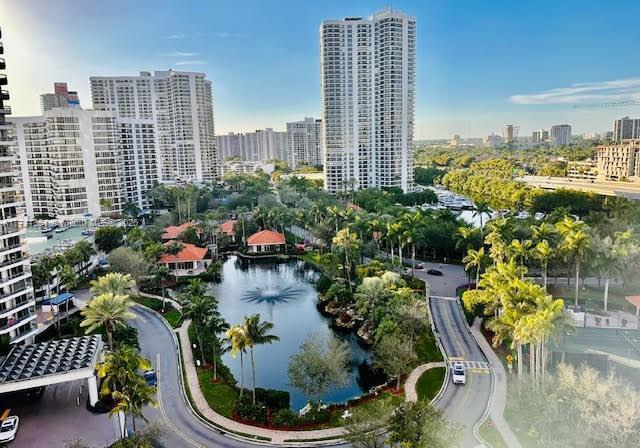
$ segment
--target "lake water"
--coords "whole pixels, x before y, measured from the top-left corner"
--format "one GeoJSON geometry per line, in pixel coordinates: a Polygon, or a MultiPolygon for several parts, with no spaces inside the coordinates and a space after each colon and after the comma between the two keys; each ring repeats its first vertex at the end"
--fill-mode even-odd
{"type": "MultiPolygon", "coordinates": [[[[332,333],[348,342],[351,350],[350,383],[346,388],[333,390],[322,399],[326,403],[339,403],[359,395],[372,386],[361,386],[360,364],[370,361],[370,353],[359,345],[354,334],[338,335],[329,327],[330,321],[319,313],[315,304],[318,295],[312,283],[319,275],[316,271],[305,266],[303,262],[294,260],[279,262],[249,261],[233,256],[224,261],[221,284],[211,284],[212,291],[219,301],[220,312],[230,325],[242,323],[244,316],[259,313],[262,319],[274,323],[273,333],[281,339],[269,345],[255,347],[256,386],[289,391],[291,398],[291,406],[295,411],[305,406],[308,399],[300,392],[288,385],[287,368],[290,356],[298,351],[300,344],[310,335],[332,333]]],[[[223,360],[240,383],[240,358],[234,358],[228,353],[223,356],[223,360]]],[[[246,389],[251,387],[251,370],[249,356],[245,356],[244,376],[246,389]]]]}

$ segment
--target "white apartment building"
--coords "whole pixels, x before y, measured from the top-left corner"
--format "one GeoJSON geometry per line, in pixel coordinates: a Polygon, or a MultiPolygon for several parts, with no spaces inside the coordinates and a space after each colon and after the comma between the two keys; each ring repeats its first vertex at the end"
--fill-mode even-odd
{"type": "Polygon", "coordinates": [[[640,139],[640,119],[633,119],[628,117],[624,117],[614,121],[614,126],[613,135],[615,143],[619,143],[624,140],[631,139],[640,139]]]}
{"type": "Polygon", "coordinates": [[[275,170],[275,163],[266,163],[254,161],[229,160],[221,162],[220,166],[222,179],[225,175],[234,174],[253,174],[258,172],[262,172],[271,175],[275,170]]]}
{"type": "MultiPolygon", "coordinates": [[[[199,180],[215,180],[217,173],[217,159],[216,155],[211,81],[205,79],[205,73],[170,71],[140,72],[139,76],[90,77],[93,105],[94,109],[112,112],[119,120],[132,126],[141,125],[152,125],[153,139],[150,133],[141,136],[143,140],[141,148],[134,135],[130,156],[140,165],[146,164],[145,157],[151,158],[150,147],[144,148],[144,139],[149,146],[152,139],[155,153],[155,169],[145,165],[147,174],[153,175],[154,171],[161,181],[165,182],[199,180]]],[[[136,184],[135,189],[144,191],[144,186],[136,184]]],[[[151,179],[147,178],[143,181],[148,183],[151,179]]]]}
{"type": "Polygon", "coordinates": [[[264,129],[246,133],[231,133],[216,136],[216,145],[220,160],[232,158],[237,158],[247,161],[266,162],[274,159],[283,160],[287,160],[287,132],[275,131],[271,128],[264,129]]]}
{"type": "Polygon", "coordinates": [[[627,180],[636,181],[640,180],[640,140],[625,140],[617,144],[607,144],[596,147],[596,162],[597,176],[605,180],[614,180],[612,181],[627,180]]]}
{"type": "Polygon", "coordinates": [[[48,216],[61,220],[82,219],[90,215],[94,217],[120,212],[122,203],[120,180],[118,174],[119,142],[120,125],[110,112],[83,110],[79,108],[57,108],[45,112],[43,116],[12,118],[12,122],[19,159],[27,217],[31,219],[40,216],[48,216]]]}
{"type": "Polygon", "coordinates": [[[571,142],[571,126],[567,124],[563,124],[559,125],[555,125],[550,128],[549,136],[553,144],[559,146],[568,146],[571,142]]]}
{"type": "Polygon", "coordinates": [[[320,28],[321,76],[325,187],[330,192],[351,188],[386,187],[399,187],[406,192],[413,190],[415,82],[415,66],[416,23],[414,18],[392,9],[386,9],[367,18],[349,18],[323,21],[320,28]]]}
{"type": "Polygon", "coordinates": [[[37,327],[37,317],[31,275],[30,260],[22,240],[22,236],[25,229],[21,223],[22,203],[18,192],[19,188],[15,175],[13,145],[11,126],[5,119],[12,111],[5,103],[9,98],[9,94],[5,87],[8,83],[6,74],[2,73],[7,67],[3,56],[3,46],[0,41],[0,337],[8,338],[11,344],[28,344],[33,342],[37,327]]]}
{"type": "Polygon", "coordinates": [[[544,129],[539,129],[532,132],[532,142],[535,143],[543,143],[548,141],[549,139],[549,131],[548,131],[544,129]]]}
{"type": "Polygon", "coordinates": [[[316,166],[322,165],[323,161],[322,148],[322,120],[306,117],[301,121],[285,123],[287,130],[286,135],[288,146],[288,162],[291,169],[296,169],[300,164],[316,166]]]}

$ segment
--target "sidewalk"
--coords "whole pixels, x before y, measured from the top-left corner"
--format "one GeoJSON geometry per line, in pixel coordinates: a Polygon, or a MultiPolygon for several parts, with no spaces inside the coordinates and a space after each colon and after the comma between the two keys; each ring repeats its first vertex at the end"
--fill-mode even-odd
{"type": "Polygon", "coordinates": [[[476,317],[471,328],[471,332],[474,337],[487,358],[493,371],[494,383],[494,394],[489,406],[489,414],[496,428],[509,448],[521,448],[521,444],[504,418],[504,413],[507,397],[507,383],[506,372],[503,365],[500,361],[490,345],[485,338],[480,329],[481,320],[476,317]]]}
{"type": "Polygon", "coordinates": [[[327,440],[322,441],[318,439],[339,438],[343,433],[343,428],[335,428],[319,430],[301,431],[292,431],[274,430],[247,425],[227,418],[213,411],[209,406],[200,388],[195,365],[188,335],[189,319],[178,329],[179,338],[184,360],[186,381],[195,407],[206,419],[230,431],[267,438],[271,440],[271,444],[281,445],[285,441],[302,442],[309,441],[306,445],[321,444],[326,444],[327,440]]]}
{"type": "Polygon", "coordinates": [[[418,399],[416,387],[417,382],[424,372],[430,369],[440,367],[444,367],[446,366],[445,362],[430,362],[418,366],[410,373],[405,382],[405,400],[408,402],[416,402],[418,399]]]}

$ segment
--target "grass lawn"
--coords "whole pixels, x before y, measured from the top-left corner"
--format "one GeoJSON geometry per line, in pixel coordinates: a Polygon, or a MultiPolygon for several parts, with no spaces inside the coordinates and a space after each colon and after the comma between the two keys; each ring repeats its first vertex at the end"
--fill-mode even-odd
{"type": "Polygon", "coordinates": [[[437,346],[435,338],[431,332],[429,327],[426,332],[416,341],[415,349],[418,360],[417,365],[419,365],[428,362],[443,361],[443,356],[437,346]]]}
{"type": "Polygon", "coordinates": [[[211,369],[205,370],[198,369],[198,378],[201,390],[210,408],[222,415],[230,419],[234,404],[238,397],[238,391],[234,388],[223,382],[215,383],[212,382],[213,376],[213,372],[211,369]]]}
{"type": "Polygon", "coordinates": [[[426,371],[421,375],[416,384],[416,389],[419,401],[429,401],[434,398],[442,386],[445,376],[447,370],[443,367],[438,367],[426,371]]]}
{"type": "MultiPolygon", "coordinates": [[[[373,406],[376,401],[388,401],[391,405],[395,407],[404,401],[404,397],[400,395],[394,395],[388,392],[384,392],[377,397],[371,400],[362,403],[349,409],[353,410],[356,409],[366,409],[369,407],[373,406]]],[[[329,421],[327,425],[329,427],[339,427],[344,425],[344,421],[341,417],[345,409],[341,408],[333,411],[331,413],[329,421]]]]}
{"type": "Polygon", "coordinates": [[[178,328],[182,323],[182,317],[180,311],[176,310],[171,303],[165,301],[165,312],[163,313],[161,312],[162,304],[161,300],[148,297],[136,296],[131,296],[131,299],[135,302],[145,306],[159,313],[168,321],[172,328],[178,328]]]}
{"type": "Polygon", "coordinates": [[[489,418],[480,426],[479,430],[480,436],[493,448],[508,448],[502,437],[498,431],[495,427],[491,419],[489,418]]]}
{"type": "Polygon", "coordinates": [[[320,255],[318,252],[304,252],[306,253],[299,254],[298,257],[304,261],[309,263],[317,267],[317,268],[321,268],[321,264],[319,263],[320,255]]]}
{"type": "MultiPolygon", "coordinates": [[[[640,288],[637,289],[632,287],[623,288],[619,286],[609,286],[608,309],[611,311],[623,311],[635,314],[636,308],[627,301],[624,297],[630,295],[636,295],[640,293],[640,288]]],[[[583,306],[586,305],[589,309],[598,310],[604,310],[604,281],[600,287],[589,285],[584,288],[580,287],[579,294],[579,305],[583,306]]],[[[574,286],[559,285],[549,285],[549,292],[555,297],[559,297],[564,298],[566,304],[574,304],[574,286]]]]}

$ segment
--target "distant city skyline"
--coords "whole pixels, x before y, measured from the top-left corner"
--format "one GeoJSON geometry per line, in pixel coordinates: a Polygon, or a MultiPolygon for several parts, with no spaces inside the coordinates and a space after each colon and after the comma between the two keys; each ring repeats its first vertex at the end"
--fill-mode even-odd
{"type": "MultiPolygon", "coordinates": [[[[12,62],[7,71],[12,80],[12,105],[14,117],[40,114],[40,95],[50,91],[54,81],[68,82],[78,93],[83,107],[90,108],[89,76],[134,75],[143,70],[151,71],[172,69],[204,72],[213,83],[216,134],[270,128],[284,132],[283,124],[306,116],[320,116],[319,26],[328,17],[366,16],[389,5],[388,1],[347,2],[332,0],[314,4],[285,0],[274,3],[256,0],[244,2],[241,8],[235,3],[112,0],[108,6],[77,0],[21,0],[0,0],[6,55],[12,62]]],[[[520,135],[530,135],[534,130],[562,123],[570,124],[575,135],[612,129],[614,120],[623,116],[640,117],[640,107],[576,109],[573,104],[640,99],[640,73],[631,59],[638,33],[633,21],[640,11],[640,5],[619,0],[592,2],[538,0],[535,4],[498,1],[476,5],[432,0],[423,2],[399,0],[390,5],[414,17],[418,20],[415,139],[449,138],[454,132],[464,138],[500,133],[506,123],[520,126],[520,135]],[[615,23],[616,33],[603,32],[602,24],[615,23]]]]}

